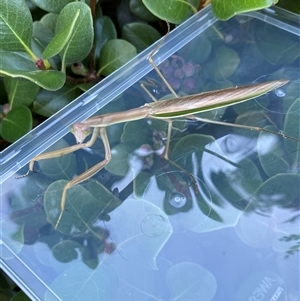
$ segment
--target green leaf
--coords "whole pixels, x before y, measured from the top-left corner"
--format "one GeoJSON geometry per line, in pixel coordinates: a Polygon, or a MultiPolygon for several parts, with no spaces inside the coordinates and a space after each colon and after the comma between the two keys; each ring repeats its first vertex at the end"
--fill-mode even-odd
{"type": "Polygon", "coordinates": [[[145,192],[151,181],[152,174],[148,172],[141,171],[134,179],[134,183],[133,181],[134,187],[134,196],[138,198],[143,198],[143,196],[145,192]]]}
{"type": "MultiPolygon", "coordinates": [[[[76,185],[70,188],[67,193],[66,203],[65,207],[66,209],[63,213],[61,220],[58,226],[58,230],[63,233],[74,236],[78,235],[87,231],[91,231],[94,235],[98,236],[93,230],[93,226],[98,219],[101,213],[108,213],[113,210],[121,204],[121,201],[117,198],[100,183],[92,179],[90,179],[84,186],[80,185],[76,185]]],[[[63,188],[68,182],[64,180],[60,180],[51,184],[46,190],[44,200],[45,211],[49,221],[53,226],[56,225],[61,208],[61,199],[63,188]]]]}
{"type": "Polygon", "coordinates": [[[212,0],[212,9],[214,14],[218,19],[223,20],[227,20],[234,16],[234,15],[247,12],[258,10],[269,7],[277,3],[279,1],[277,0],[250,0],[244,1],[234,0],[230,1],[226,0],[212,0]]]}
{"type": "MultiPolygon", "coordinates": [[[[240,124],[250,126],[258,126],[263,128],[264,127],[268,124],[268,120],[265,115],[264,112],[260,111],[250,111],[238,116],[235,121],[236,124],[240,124]]],[[[251,131],[248,129],[239,129],[235,128],[237,129],[233,129],[233,133],[235,133],[240,136],[245,137],[252,139],[256,139],[258,137],[259,133],[258,131],[251,131]]]]}
{"type": "Polygon", "coordinates": [[[138,53],[142,51],[151,45],[161,37],[160,33],[150,25],[141,23],[128,23],[123,27],[122,32],[122,39],[126,40],[136,47],[138,53]]]}
{"type": "Polygon", "coordinates": [[[28,106],[33,102],[37,95],[40,89],[41,88],[37,85],[29,81],[20,80],[7,77],[6,77],[2,80],[4,80],[5,88],[7,92],[9,100],[10,107],[13,108],[16,106],[21,105],[28,106]]]}
{"type": "Polygon", "coordinates": [[[82,252],[84,247],[80,244],[74,241],[66,240],[68,241],[61,241],[58,243],[52,248],[53,254],[57,260],[64,263],[69,262],[78,258],[78,251],[82,252]]]}
{"type": "Polygon", "coordinates": [[[9,111],[9,112],[5,117],[2,122],[2,129],[1,136],[6,140],[12,143],[14,142],[23,136],[32,129],[32,117],[31,112],[27,107],[23,106],[18,106],[9,111]]]}
{"type": "Polygon", "coordinates": [[[255,33],[256,44],[259,50],[267,61],[274,65],[280,64],[285,65],[289,64],[295,61],[299,56],[299,41],[295,36],[294,38],[289,35],[284,35],[272,26],[267,24],[265,24],[263,28],[256,28],[255,33]]]}
{"type": "Polygon", "coordinates": [[[130,11],[139,18],[147,22],[155,22],[159,20],[159,19],[150,12],[145,6],[142,1],[143,0],[130,0],[129,3],[130,11]]]}
{"type": "Polygon", "coordinates": [[[33,23],[33,31],[32,36],[33,40],[41,46],[41,47],[43,51],[54,37],[54,31],[52,31],[48,28],[41,22],[39,21],[37,21],[33,23]]]}
{"type": "Polygon", "coordinates": [[[257,190],[251,201],[251,208],[255,208],[257,212],[265,212],[269,208],[273,208],[275,205],[281,208],[298,208],[297,198],[299,197],[299,189],[295,189],[296,187],[300,187],[300,174],[295,174],[282,173],[274,176],[270,178],[261,185],[257,190]]]}
{"type": "Polygon", "coordinates": [[[203,300],[208,301],[212,300],[216,293],[217,289],[217,282],[215,278],[212,273],[201,266],[195,263],[189,262],[181,262],[170,267],[166,274],[166,279],[167,285],[169,289],[172,300],[181,301],[194,301],[203,300]]]}
{"type": "MultiPolygon", "coordinates": [[[[39,204],[40,200],[40,195],[43,194],[46,189],[51,183],[52,181],[47,177],[41,173],[31,173],[29,178],[28,176],[18,180],[22,186],[22,188],[19,192],[14,191],[11,195],[11,208],[13,212],[26,209],[39,204]]],[[[38,216],[34,210],[33,211],[26,213],[20,217],[16,217],[15,221],[19,224],[32,224],[30,226],[41,227],[45,219],[43,214],[39,215],[38,216]],[[36,218],[32,219],[33,215],[36,218]]],[[[26,167],[19,171],[20,176],[28,171],[28,166],[24,166],[26,167]]]]}
{"type": "Polygon", "coordinates": [[[114,175],[124,176],[127,174],[130,169],[129,161],[130,157],[130,155],[137,147],[137,145],[131,142],[132,143],[122,143],[116,146],[112,149],[112,158],[110,162],[105,166],[105,169],[111,173],[116,174],[114,175]]]}
{"type": "Polygon", "coordinates": [[[60,33],[64,32],[65,28],[70,26],[74,22],[75,22],[74,26],[71,26],[71,34],[69,39],[62,51],[60,53],[61,58],[62,62],[62,70],[65,70],[66,65],[74,63],[79,62],[86,58],[92,46],[93,42],[93,23],[90,9],[85,3],[79,2],[72,2],[64,7],[59,16],[57,21],[56,28],[56,35],[60,35],[60,33]],[[76,17],[79,10],[79,15],[77,19],[76,17]]]}
{"type": "Polygon", "coordinates": [[[99,62],[101,50],[105,43],[109,41],[110,40],[115,39],[117,38],[117,34],[115,26],[111,19],[106,16],[103,16],[96,19],[94,27],[95,27],[95,42],[94,40],[95,48],[95,58],[96,62],[99,62]]]}
{"type": "MultiPolygon", "coordinates": [[[[64,179],[71,179],[76,171],[77,165],[74,154],[70,153],[72,154],[68,154],[58,157],[49,159],[41,160],[38,163],[41,172],[48,177],[53,180],[64,179]]],[[[71,146],[62,139],[51,145],[46,151],[49,152],[69,147],[71,146]]]]}
{"type": "Polygon", "coordinates": [[[77,10],[73,18],[69,24],[65,24],[65,26],[61,31],[57,32],[53,39],[51,41],[46,48],[43,53],[43,58],[45,59],[49,59],[56,55],[57,54],[62,51],[62,50],[66,45],[69,41],[74,30],[75,26],[76,23],[79,16],[80,12],[81,11],[77,10]]]}
{"type": "Polygon", "coordinates": [[[0,66],[0,75],[9,76],[15,78],[21,78],[26,79],[32,82],[45,89],[53,91],[60,89],[64,85],[65,81],[65,75],[63,72],[54,70],[38,70],[33,62],[26,53],[16,52],[2,51],[1,55],[0,66]]]}
{"type": "Polygon", "coordinates": [[[50,117],[68,104],[72,101],[79,96],[79,92],[76,86],[73,86],[66,84],[60,90],[54,91],[50,91],[42,89],[37,96],[33,104],[34,112],[42,116],[46,117],[50,117]]]}
{"type": "Polygon", "coordinates": [[[0,49],[7,51],[21,51],[23,52],[30,47],[32,31],[32,18],[28,7],[25,0],[0,0],[0,26],[1,30],[0,39],[0,49]]]}
{"type": "Polygon", "coordinates": [[[200,162],[205,163],[201,156],[206,156],[207,161],[209,157],[216,162],[219,160],[223,166],[223,170],[219,169],[218,173],[211,173],[210,178],[214,188],[221,192],[222,198],[230,202],[234,201],[233,205],[236,205],[240,200],[248,198],[253,193],[254,193],[262,182],[259,172],[255,164],[246,158],[243,157],[239,158],[238,164],[226,157],[216,142],[212,137],[198,134],[191,134],[179,140],[172,152],[172,159],[191,173],[194,169],[194,164],[193,153],[197,158],[197,162],[199,162],[198,170],[200,177],[204,167],[200,166],[200,162]],[[236,184],[232,186],[231,181],[236,184]],[[253,179],[250,182],[249,179],[253,179]]]}
{"type": "Polygon", "coordinates": [[[237,52],[228,47],[221,46],[214,49],[214,57],[209,60],[209,62],[202,66],[203,74],[206,78],[216,81],[223,81],[227,79],[232,75],[233,75],[240,62],[240,59],[237,52]]]}
{"type": "Polygon", "coordinates": [[[202,233],[212,231],[218,229],[234,226],[238,220],[241,213],[240,208],[241,201],[251,197],[256,190],[261,185],[262,181],[259,170],[253,162],[241,155],[237,157],[235,151],[230,158],[231,153],[224,154],[217,142],[212,137],[198,134],[190,134],[180,139],[175,146],[171,154],[171,158],[180,166],[197,177],[197,181],[201,198],[199,198],[198,203],[200,210],[196,211],[194,207],[190,212],[181,218],[181,223],[188,229],[193,232],[202,233]],[[203,204],[205,201],[208,209],[205,212],[199,205],[203,204]],[[197,162],[196,169],[195,171],[195,162],[197,162]]]}
{"type": "Polygon", "coordinates": [[[115,39],[107,42],[103,47],[101,51],[100,60],[100,69],[97,73],[106,76],[110,74],[122,66],[131,59],[135,57],[137,54],[136,48],[128,42],[121,39],[115,39]]]}
{"type": "Polygon", "coordinates": [[[59,16],[59,15],[52,13],[48,13],[41,18],[40,22],[50,31],[54,34],[55,34],[55,31],[57,20],[59,16]]]}
{"type": "Polygon", "coordinates": [[[212,47],[211,41],[209,40],[207,35],[201,34],[203,35],[199,35],[196,39],[192,40],[189,44],[180,49],[178,55],[180,56],[189,58],[189,61],[191,61],[198,64],[202,64],[206,62],[208,59],[211,53],[212,47]]]}
{"type": "Polygon", "coordinates": [[[177,24],[181,23],[191,16],[191,15],[196,13],[199,6],[200,0],[188,0],[184,1],[180,0],[142,0],[147,8],[151,13],[159,18],[169,22],[170,23],[177,24]]]}
{"type": "MultiPolygon", "coordinates": [[[[244,114],[246,117],[249,112],[253,112],[253,114],[255,114],[254,112],[258,112],[259,115],[262,110],[262,108],[267,108],[269,104],[270,100],[270,94],[272,94],[273,93],[269,93],[267,94],[259,96],[261,97],[254,99],[256,100],[240,103],[241,104],[237,103],[237,104],[233,106],[233,110],[234,110],[236,114],[243,116],[244,114]]],[[[253,123],[249,123],[249,125],[253,125],[253,123]]]]}
{"type": "MultiPolygon", "coordinates": [[[[122,143],[126,142],[138,144],[139,146],[145,143],[147,143],[151,144],[153,135],[153,133],[145,121],[146,120],[136,120],[138,121],[134,121],[128,122],[124,125],[123,132],[121,139],[122,143]]],[[[155,129],[158,130],[158,128],[155,129]]]]}
{"type": "Polygon", "coordinates": [[[59,0],[61,1],[53,0],[46,0],[48,1],[40,0],[31,0],[34,4],[43,10],[49,12],[57,14],[59,14],[62,9],[69,3],[73,2],[73,0],[59,0]]]}
{"type": "Polygon", "coordinates": [[[197,161],[200,162],[203,154],[205,151],[208,145],[216,143],[214,137],[210,136],[198,134],[191,134],[181,138],[176,144],[172,151],[171,155],[171,159],[184,168],[188,171],[192,173],[194,169],[194,165],[192,155],[194,152],[197,156],[197,161]]]}

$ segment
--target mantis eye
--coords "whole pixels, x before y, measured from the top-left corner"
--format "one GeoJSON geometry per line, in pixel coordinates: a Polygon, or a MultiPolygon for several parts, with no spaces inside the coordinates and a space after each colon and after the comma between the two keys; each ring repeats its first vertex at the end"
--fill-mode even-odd
{"type": "Polygon", "coordinates": [[[71,133],[75,136],[76,142],[80,144],[81,143],[85,140],[85,138],[91,134],[91,128],[85,124],[81,123],[76,123],[72,125],[70,129],[71,133]]]}

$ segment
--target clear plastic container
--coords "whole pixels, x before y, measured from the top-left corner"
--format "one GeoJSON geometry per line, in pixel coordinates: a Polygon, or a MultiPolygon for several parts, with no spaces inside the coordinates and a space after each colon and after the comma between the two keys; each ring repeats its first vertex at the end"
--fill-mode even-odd
{"type": "MultiPolygon", "coordinates": [[[[66,208],[56,231],[54,227],[59,213],[62,189],[67,182],[104,159],[104,149],[100,137],[93,146],[61,157],[38,161],[34,166],[35,171],[21,179],[14,178],[28,171],[28,162],[38,154],[76,144],[73,134],[69,132],[70,125],[93,116],[138,107],[152,100],[139,85],[144,82],[151,93],[158,99],[169,93],[147,60],[153,46],[97,85],[7,149],[1,155],[1,268],[34,300],[131,300],[285,300],[299,300],[299,189],[300,177],[299,170],[300,144],[280,136],[226,126],[180,119],[173,122],[169,156],[180,168],[169,163],[162,156],[165,149],[167,125],[162,121],[146,119],[111,126],[107,129],[113,158],[108,165],[90,179],[68,190],[66,208]],[[195,178],[196,185],[189,175],[195,178]]],[[[238,16],[226,22],[216,21],[209,7],[194,16],[172,32],[154,56],[156,63],[180,93],[189,94],[288,77],[288,84],[264,96],[238,105],[201,114],[205,118],[268,128],[299,138],[300,100],[299,83],[299,29],[296,16],[274,7],[264,11],[238,16]]]]}

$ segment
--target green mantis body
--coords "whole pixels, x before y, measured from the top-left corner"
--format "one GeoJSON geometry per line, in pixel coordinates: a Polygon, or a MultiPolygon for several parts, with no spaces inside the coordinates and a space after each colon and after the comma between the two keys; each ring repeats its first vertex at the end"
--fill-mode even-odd
{"type": "MultiPolygon", "coordinates": [[[[251,130],[262,131],[282,136],[283,134],[257,127],[253,127],[235,124],[227,124],[223,122],[210,120],[199,118],[193,115],[194,114],[243,102],[262,95],[268,92],[278,88],[288,83],[287,78],[273,81],[251,85],[231,88],[203,93],[144,104],[143,106],[126,111],[106,114],[92,117],[84,121],[75,124],[71,127],[71,131],[74,135],[78,144],[62,149],[39,155],[33,158],[30,163],[28,172],[24,175],[19,177],[27,176],[30,171],[33,171],[34,162],[46,159],[58,157],[71,153],[80,149],[91,147],[100,135],[104,145],[105,153],[105,159],[92,167],[67,183],[63,189],[61,201],[61,210],[55,226],[57,229],[63,214],[68,190],[75,185],[87,180],[101,170],[111,159],[111,152],[106,130],[107,127],[115,124],[147,118],[161,119],[168,122],[168,130],[166,147],[163,157],[177,167],[183,170],[182,168],[168,158],[170,137],[171,133],[172,125],[171,119],[180,117],[218,124],[227,125],[251,130]],[[93,134],[88,142],[83,142],[86,137],[91,134],[93,134]]],[[[296,138],[285,136],[284,137],[298,141],[296,138]]],[[[194,176],[185,172],[192,178],[194,176]]]]}

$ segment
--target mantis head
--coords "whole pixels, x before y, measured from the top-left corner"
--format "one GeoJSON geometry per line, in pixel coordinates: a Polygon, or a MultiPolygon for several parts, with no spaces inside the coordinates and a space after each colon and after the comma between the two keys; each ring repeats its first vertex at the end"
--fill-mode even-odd
{"type": "Polygon", "coordinates": [[[76,141],[78,144],[82,143],[85,139],[85,138],[91,134],[91,128],[87,125],[83,123],[76,123],[72,125],[70,129],[71,133],[73,133],[75,137],[76,141]]]}

